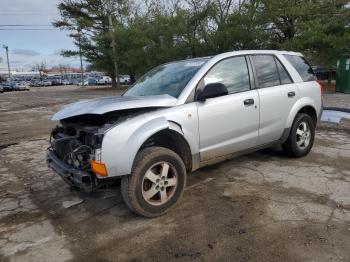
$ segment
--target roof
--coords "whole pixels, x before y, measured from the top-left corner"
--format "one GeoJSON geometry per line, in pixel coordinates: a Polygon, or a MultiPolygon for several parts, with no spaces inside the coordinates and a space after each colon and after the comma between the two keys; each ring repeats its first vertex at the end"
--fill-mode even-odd
{"type": "Polygon", "coordinates": [[[237,51],[234,51],[217,54],[218,55],[200,57],[192,58],[185,59],[172,61],[165,63],[164,64],[164,65],[169,64],[186,61],[186,62],[202,60],[209,60],[215,57],[225,57],[238,55],[261,54],[272,54],[289,55],[304,56],[300,53],[298,52],[279,50],[241,50],[237,51]]]}
{"type": "Polygon", "coordinates": [[[241,50],[239,51],[235,51],[227,52],[220,54],[218,54],[218,56],[223,55],[235,55],[252,54],[276,54],[289,55],[304,56],[300,53],[298,52],[279,50],[241,50]]]}

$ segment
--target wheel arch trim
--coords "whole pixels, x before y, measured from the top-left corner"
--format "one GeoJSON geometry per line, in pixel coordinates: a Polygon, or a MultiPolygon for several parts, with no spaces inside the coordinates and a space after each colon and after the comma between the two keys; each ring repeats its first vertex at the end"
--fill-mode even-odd
{"type": "Polygon", "coordinates": [[[286,121],[285,128],[290,128],[292,125],[295,118],[299,111],[306,107],[312,107],[316,113],[316,117],[319,118],[318,114],[317,116],[317,112],[316,108],[317,108],[315,101],[307,97],[303,97],[296,102],[292,108],[286,121]]]}

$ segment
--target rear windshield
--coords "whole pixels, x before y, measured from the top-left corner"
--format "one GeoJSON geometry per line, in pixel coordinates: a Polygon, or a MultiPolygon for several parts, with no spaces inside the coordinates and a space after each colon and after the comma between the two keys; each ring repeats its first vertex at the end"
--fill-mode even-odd
{"type": "Polygon", "coordinates": [[[304,82],[317,80],[317,79],[311,67],[304,57],[293,55],[284,55],[286,59],[290,62],[299,74],[304,82]]]}

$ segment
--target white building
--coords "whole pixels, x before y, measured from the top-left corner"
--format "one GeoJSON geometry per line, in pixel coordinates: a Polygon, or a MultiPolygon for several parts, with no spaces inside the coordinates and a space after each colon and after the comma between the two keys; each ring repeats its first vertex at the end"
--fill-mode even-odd
{"type": "MultiPolygon", "coordinates": [[[[10,73],[11,77],[39,77],[40,75],[39,71],[12,71],[11,69],[10,73]]],[[[8,77],[8,71],[6,70],[0,70],[0,77],[7,79],[8,77]]]]}

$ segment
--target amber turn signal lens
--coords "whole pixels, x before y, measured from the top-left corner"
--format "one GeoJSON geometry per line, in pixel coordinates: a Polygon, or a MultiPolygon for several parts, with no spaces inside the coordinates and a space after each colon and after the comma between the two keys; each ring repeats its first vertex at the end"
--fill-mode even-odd
{"type": "Polygon", "coordinates": [[[94,160],[92,160],[91,163],[91,168],[93,172],[101,176],[108,176],[107,171],[105,164],[101,163],[102,162],[97,162],[94,160]]]}

